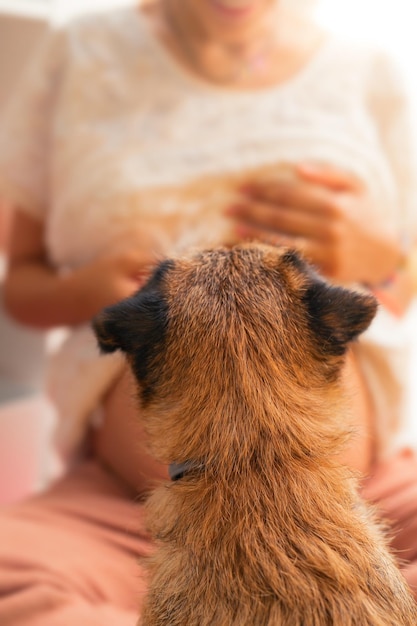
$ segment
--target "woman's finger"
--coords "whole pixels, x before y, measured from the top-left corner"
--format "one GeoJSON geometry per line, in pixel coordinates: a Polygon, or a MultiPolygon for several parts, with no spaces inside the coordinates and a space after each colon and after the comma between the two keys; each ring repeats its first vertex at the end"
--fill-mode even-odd
{"type": "Polygon", "coordinates": [[[245,197],[253,201],[257,201],[273,205],[292,208],[298,211],[303,211],[312,215],[317,215],[328,216],[333,210],[336,203],[335,193],[324,186],[314,182],[298,180],[288,181],[277,180],[265,182],[259,181],[243,188],[243,193],[245,197]]]}
{"type": "Polygon", "coordinates": [[[325,225],[325,218],[320,214],[318,215],[309,211],[301,210],[297,207],[279,206],[264,202],[256,201],[239,203],[230,208],[226,213],[230,216],[266,231],[276,232],[281,235],[286,234],[291,236],[306,237],[319,237],[322,232],[325,225]]]}
{"type": "Polygon", "coordinates": [[[365,188],[361,179],[353,173],[333,168],[325,165],[307,164],[297,164],[296,171],[303,180],[322,185],[336,191],[361,191],[365,188]]]}

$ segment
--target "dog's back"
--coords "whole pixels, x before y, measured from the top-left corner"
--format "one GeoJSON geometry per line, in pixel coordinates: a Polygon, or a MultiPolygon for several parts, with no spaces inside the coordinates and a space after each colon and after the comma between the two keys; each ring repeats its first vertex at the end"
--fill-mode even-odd
{"type": "Polygon", "coordinates": [[[124,350],[137,377],[143,416],[153,452],[158,459],[172,465],[181,478],[156,490],[149,502],[150,525],[159,547],[150,567],[150,589],[141,624],[155,626],[417,626],[417,608],[370,512],[357,497],[353,477],[336,459],[346,436],[343,417],[343,399],[339,379],[348,343],[367,328],[377,309],[373,297],[327,285],[295,253],[266,246],[244,245],[228,250],[220,249],[161,264],[146,286],[133,297],[104,311],[94,324],[103,351],[124,350]]]}

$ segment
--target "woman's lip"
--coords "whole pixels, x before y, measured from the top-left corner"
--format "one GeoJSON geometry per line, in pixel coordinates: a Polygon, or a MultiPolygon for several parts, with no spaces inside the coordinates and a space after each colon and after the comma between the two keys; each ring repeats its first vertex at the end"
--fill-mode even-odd
{"type": "Polygon", "coordinates": [[[216,9],[220,11],[224,14],[228,16],[235,17],[242,17],[247,15],[252,12],[254,7],[254,3],[246,3],[242,6],[238,6],[230,5],[226,2],[225,3],[220,0],[210,0],[210,2],[216,9]]]}

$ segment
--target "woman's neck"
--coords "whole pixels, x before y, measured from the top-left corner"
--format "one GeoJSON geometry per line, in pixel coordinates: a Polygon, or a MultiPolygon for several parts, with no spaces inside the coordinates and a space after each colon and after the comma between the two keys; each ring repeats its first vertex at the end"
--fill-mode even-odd
{"type": "Polygon", "coordinates": [[[186,63],[205,78],[224,85],[233,85],[242,83],[252,78],[256,79],[267,72],[269,64],[272,58],[275,40],[272,26],[263,25],[256,34],[243,34],[230,40],[221,41],[208,33],[203,24],[199,23],[194,16],[186,11],[179,11],[177,0],[168,0],[162,3],[167,31],[178,47],[179,51],[186,63]]]}
{"type": "Polygon", "coordinates": [[[187,71],[208,82],[233,89],[255,89],[274,85],[289,79],[301,69],[322,43],[324,34],[315,24],[287,11],[278,4],[272,8],[270,13],[251,30],[244,30],[240,35],[235,33],[233,37],[215,36],[204,27],[180,0],[151,0],[142,9],[151,20],[156,34],[171,54],[187,71]]]}

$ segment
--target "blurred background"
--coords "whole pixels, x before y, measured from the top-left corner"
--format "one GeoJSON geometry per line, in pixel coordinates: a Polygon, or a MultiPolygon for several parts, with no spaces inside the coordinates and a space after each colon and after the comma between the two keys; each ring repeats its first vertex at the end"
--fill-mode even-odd
{"type": "MultiPolygon", "coordinates": [[[[53,410],[41,392],[46,352],[54,347],[55,336],[29,331],[12,322],[2,309],[0,299],[0,503],[12,501],[41,486],[53,470],[54,459],[50,459],[48,442],[54,422],[53,410]]],[[[374,43],[390,52],[402,67],[417,118],[417,69],[414,62],[417,57],[417,44],[414,0],[319,0],[286,0],[284,1],[312,4],[318,21],[334,32],[350,39],[374,43]]],[[[0,0],[0,112],[19,79],[32,52],[42,37],[49,22],[59,24],[80,13],[105,10],[118,6],[132,4],[132,0],[0,0]]],[[[410,374],[410,391],[407,408],[411,443],[417,445],[417,306],[415,302],[407,321],[414,356],[410,374]]],[[[0,250],[6,229],[0,218],[0,250]]],[[[4,255],[0,255],[0,297],[1,293],[1,274],[4,270],[4,255]]]]}

